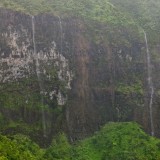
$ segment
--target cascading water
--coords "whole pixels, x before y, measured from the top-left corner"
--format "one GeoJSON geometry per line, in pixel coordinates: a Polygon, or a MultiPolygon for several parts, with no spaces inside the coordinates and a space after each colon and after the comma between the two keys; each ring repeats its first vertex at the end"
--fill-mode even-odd
{"type": "Polygon", "coordinates": [[[44,102],[43,98],[44,90],[43,84],[41,79],[41,75],[40,68],[39,59],[36,48],[35,33],[35,19],[33,15],[32,17],[32,32],[33,38],[32,36],[33,40],[34,52],[33,56],[35,61],[36,71],[37,76],[38,80],[38,82],[40,90],[41,97],[41,101],[42,107],[41,105],[42,113],[42,118],[43,134],[45,138],[46,136],[46,123],[44,109],[44,102]]]}
{"type": "Polygon", "coordinates": [[[150,96],[149,105],[150,112],[149,110],[150,114],[150,118],[151,130],[151,135],[154,136],[154,129],[153,114],[153,109],[152,105],[153,107],[153,102],[154,88],[152,79],[152,75],[151,62],[150,54],[148,44],[147,36],[145,31],[143,29],[146,46],[146,50],[147,62],[147,66],[148,80],[149,92],[150,96]]]}
{"type": "Polygon", "coordinates": [[[60,39],[61,37],[60,42],[60,54],[62,54],[62,44],[63,36],[62,38],[63,34],[62,36],[63,32],[62,27],[62,22],[60,16],[58,16],[59,20],[60,28],[60,39]]]}
{"type": "MultiPolygon", "coordinates": [[[[62,53],[62,49],[63,35],[63,31],[61,18],[62,17],[58,16],[60,29],[60,54],[63,54],[62,53]]],[[[66,111],[66,118],[68,129],[69,135],[71,133],[70,124],[69,125],[70,120],[68,119],[70,119],[70,115],[69,108],[67,108],[66,111]]],[[[59,104],[65,104],[63,102],[63,98],[58,99],[62,102],[59,102],[59,104]]],[[[71,136],[70,137],[71,142],[73,142],[73,140],[71,136]]],[[[60,70],[62,70],[62,66],[60,64],[60,70]]],[[[60,59],[60,55],[59,56],[59,61],[60,59]]]]}

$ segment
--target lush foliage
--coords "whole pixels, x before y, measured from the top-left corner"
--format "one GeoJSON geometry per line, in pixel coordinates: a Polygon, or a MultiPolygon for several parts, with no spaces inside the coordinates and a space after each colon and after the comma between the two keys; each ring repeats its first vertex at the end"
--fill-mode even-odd
{"type": "Polygon", "coordinates": [[[160,160],[160,140],[149,136],[142,131],[139,126],[135,123],[129,123],[109,123],[102,128],[99,132],[95,133],[95,135],[80,142],[76,145],[70,145],[65,135],[61,134],[54,139],[53,140],[51,146],[47,149],[40,149],[40,147],[24,136],[20,135],[8,138],[4,136],[0,136],[0,160],[33,160],[76,160],[119,160],[160,160]]]}
{"type": "Polygon", "coordinates": [[[98,0],[100,1],[94,0],[67,0],[69,1],[61,0],[34,0],[3,0],[0,4],[5,7],[10,8],[21,11],[31,14],[35,14],[39,13],[50,12],[56,15],[56,14],[66,16],[64,15],[79,16],[83,18],[101,22],[108,22],[115,25],[134,25],[134,23],[132,19],[128,17],[116,8],[107,0],[98,0]]]}
{"type": "Polygon", "coordinates": [[[116,23],[120,24],[129,23],[133,24],[134,22],[138,23],[141,27],[146,28],[158,29],[160,22],[159,16],[160,12],[160,2],[156,0],[135,0],[134,2],[129,0],[123,0],[119,1],[115,0],[70,0],[67,1],[63,0],[1,0],[0,5],[5,7],[10,8],[28,13],[33,14],[48,12],[51,12],[55,14],[72,15],[81,15],[82,17],[89,18],[94,20],[98,20],[102,22],[110,21],[108,22],[116,23]]]}
{"type": "MultiPolygon", "coordinates": [[[[1,0],[0,6],[13,9],[19,11],[25,12],[25,13],[34,15],[40,13],[51,13],[55,15],[64,16],[75,16],[79,17],[83,19],[99,22],[102,24],[104,23],[112,26],[111,28],[124,26],[128,28],[132,28],[134,33],[137,32],[142,31],[142,28],[149,32],[151,41],[154,42],[159,40],[157,32],[159,32],[160,22],[159,16],[160,12],[160,2],[156,0],[135,0],[134,2],[129,0],[122,0],[120,1],[114,0],[66,0],[13,0],[1,0]]],[[[143,35],[143,32],[140,33],[143,35]]]]}
{"type": "Polygon", "coordinates": [[[92,137],[83,141],[78,147],[77,150],[78,155],[79,155],[77,159],[80,160],[112,160],[143,160],[156,160],[160,159],[160,155],[159,148],[160,141],[152,137],[150,137],[143,132],[136,123],[109,123],[99,132],[92,137]]]}
{"type": "Polygon", "coordinates": [[[4,136],[0,136],[0,160],[41,160],[42,154],[43,156],[43,151],[38,145],[34,143],[28,138],[24,136],[20,135],[17,135],[11,138],[8,138],[4,136]]]}
{"type": "Polygon", "coordinates": [[[120,83],[118,85],[116,89],[118,92],[122,92],[124,94],[131,94],[135,93],[139,94],[143,94],[143,87],[141,83],[139,82],[140,83],[136,83],[132,85],[128,85],[120,83]]]}
{"type": "Polygon", "coordinates": [[[160,22],[159,16],[158,16],[160,13],[160,1],[154,0],[134,0],[134,2],[129,0],[123,0],[119,1],[115,0],[108,0],[113,4],[120,10],[124,12],[134,19],[134,21],[135,21],[144,28],[148,28],[155,29],[159,26],[160,22]]]}
{"type": "Polygon", "coordinates": [[[67,139],[65,135],[63,134],[58,135],[55,139],[54,138],[51,145],[46,151],[43,157],[48,160],[58,159],[67,160],[71,159],[72,155],[72,149],[70,144],[69,144],[67,139]]]}
{"type": "Polygon", "coordinates": [[[133,20],[139,27],[147,32],[149,41],[151,45],[151,43],[155,43],[160,40],[158,34],[159,36],[160,20],[159,16],[160,14],[160,1],[156,0],[133,0],[135,1],[127,0],[109,0],[116,8],[124,14],[133,19],[133,20]]]}

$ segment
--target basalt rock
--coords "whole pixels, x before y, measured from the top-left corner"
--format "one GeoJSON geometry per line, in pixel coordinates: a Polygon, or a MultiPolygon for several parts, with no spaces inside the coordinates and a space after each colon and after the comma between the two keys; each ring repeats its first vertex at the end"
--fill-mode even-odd
{"type": "MultiPolygon", "coordinates": [[[[54,135],[61,131],[66,132],[71,141],[83,138],[91,134],[108,121],[136,121],[140,123],[149,134],[151,131],[148,100],[149,90],[147,83],[147,67],[145,41],[139,32],[139,36],[131,28],[118,28],[114,29],[108,25],[94,23],[94,27],[100,31],[97,33],[90,30],[92,22],[72,17],[61,17],[48,14],[41,14],[34,16],[34,23],[32,16],[17,12],[1,8],[0,11],[0,104],[1,132],[8,134],[21,133],[29,135],[38,142],[42,144],[48,143],[54,135]],[[109,31],[106,32],[106,26],[109,31]]],[[[153,118],[155,135],[159,137],[159,120],[158,113],[159,109],[158,104],[159,93],[157,88],[153,101],[153,118]]],[[[158,80],[155,76],[158,72],[159,67],[158,62],[154,64],[153,73],[153,81],[157,82],[155,87],[158,87],[158,80]]],[[[153,46],[151,49],[157,52],[158,48],[153,46]]]]}

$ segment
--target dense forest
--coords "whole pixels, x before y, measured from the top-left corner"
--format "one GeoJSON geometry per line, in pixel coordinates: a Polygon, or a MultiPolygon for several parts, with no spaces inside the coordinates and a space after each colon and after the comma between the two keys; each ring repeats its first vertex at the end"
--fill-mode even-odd
{"type": "Polygon", "coordinates": [[[96,133],[91,137],[79,142],[75,144],[70,145],[65,135],[61,134],[54,138],[49,148],[45,149],[41,149],[38,145],[31,141],[28,137],[21,135],[17,135],[10,137],[1,136],[0,149],[0,159],[3,160],[36,160],[79,160],[108,160],[112,159],[117,160],[148,160],[158,160],[160,156],[160,140],[146,135],[138,125],[134,123],[109,123],[104,126],[100,131],[96,133]]]}

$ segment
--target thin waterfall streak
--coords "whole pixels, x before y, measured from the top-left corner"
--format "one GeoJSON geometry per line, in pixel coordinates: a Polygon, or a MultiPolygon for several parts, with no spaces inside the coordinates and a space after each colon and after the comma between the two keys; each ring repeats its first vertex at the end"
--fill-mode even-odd
{"type": "Polygon", "coordinates": [[[148,79],[148,83],[150,95],[149,108],[150,112],[149,110],[150,117],[151,133],[152,136],[154,136],[154,129],[153,114],[153,104],[154,88],[152,78],[152,74],[151,63],[151,59],[149,50],[147,36],[145,31],[143,29],[146,46],[147,60],[147,67],[148,79]]]}
{"type": "Polygon", "coordinates": [[[63,32],[62,23],[60,16],[58,16],[60,28],[60,54],[62,54],[62,46],[63,36],[62,38],[63,34],[62,36],[63,32]]]}
{"type": "MultiPolygon", "coordinates": [[[[58,16],[60,29],[60,54],[62,54],[62,49],[63,35],[63,31],[61,18],[62,17],[58,16]]],[[[70,116],[69,115],[69,109],[67,109],[66,112],[66,119],[69,132],[69,135],[71,133],[70,129],[69,120],[70,116]]],[[[73,141],[71,136],[70,139],[72,141],[73,141]]]]}
{"type": "Polygon", "coordinates": [[[36,47],[35,34],[35,19],[33,15],[32,17],[32,32],[33,38],[32,36],[33,40],[34,51],[33,56],[35,61],[36,71],[37,76],[38,80],[39,88],[40,86],[41,101],[42,107],[41,105],[42,117],[42,123],[44,138],[46,135],[46,123],[44,109],[44,105],[43,107],[44,103],[43,96],[44,91],[41,79],[41,75],[39,66],[40,66],[38,56],[36,47]]]}
{"type": "Polygon", "coordinates": [[[153,116],[153,108],[152,107],[153,103],[153,99],[154,89],[152,87],[151,92],[151,93],[150,106],[149,104],[150,108],[150,113],[151,127],[151,135],[154,136],[154,129],[153,116]]]}
{"type": "MultiPolygon", "coordinates": [[[[32,35],[33,33],[33,38],[34,52],[33,56],[35,61],[36,70],[37,78],[38,78],[38,82],[40,82],[41,77],[40,79],[40,75],[39,62],[37,52],[36,46],[35,35],[35,23],[34,16],[32,16],[32,33],[33,31],[32,35]]],[[[42,92],[42,88],[43,88],[41,84],[42,83],[39,83],[40,89],[42,92]]]]}

